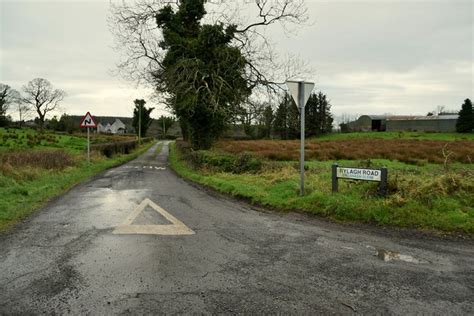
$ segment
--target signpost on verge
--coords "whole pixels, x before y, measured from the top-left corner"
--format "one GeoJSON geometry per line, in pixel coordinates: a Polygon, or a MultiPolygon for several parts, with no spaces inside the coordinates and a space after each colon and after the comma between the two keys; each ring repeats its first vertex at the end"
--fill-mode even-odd
{"type": "Polygon", "coordinates": [[[82,128],[87,128],[87,151],[88,163],[90,163],[90,133],[89,128],[96,128],[97,125],[96,124],[90,112],[87,112],[86,114],[81,121],[80,126],[82,128]]]}
{"type": "Polygon", "coordinates": [[[306,103],[310,96],[315,84],[313,82],[295,81],[287,81],[286,84],[294,100],[297,105],[300,112],[300,122],[301,126],[300,137],[300,196],[304,196],[304,157],[305,130],[305,107],[306,103]]]}
{"type": "Polygon", "coordinates": [[[338,179],[349,179],[379,182],[379,192],[378,192],[380,196],[385,196],[387,192],[387,186],[388,172],[386,167],[378,169],[359,168],[355,168],[339,167],[337,163],[332,164],[332,192],[338,192],[338,179]]]}

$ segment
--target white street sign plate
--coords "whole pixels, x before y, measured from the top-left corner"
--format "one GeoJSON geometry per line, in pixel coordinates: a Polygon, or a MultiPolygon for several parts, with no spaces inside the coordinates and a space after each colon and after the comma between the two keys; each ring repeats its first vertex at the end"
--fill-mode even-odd
{"type": "Polygon", "coordinates": [[[85,116],[83,118],[80,124],[80,127],[83,128],[95,128],[96,126],[96,124],[92,116],[88,111],[85,116]]]}
{"type": "Polygon", "coordinates": [[[300,107],[304,107],[310,96],[314,88],[315,84],[310,82],[304,82],[304,104],[300,105],[299,102],[299,82],[295,81],[287,81],[286,83],[291,95],[295,101],[296,104],[300,107]]]}
{"type": "Polygon", "coordinates": [[[350,168],[344,168],[338,167],[337,170],[337,178],[343,178],[360,180],[377,181],[381,181],[381,170],[372,169],[350,168]]]}

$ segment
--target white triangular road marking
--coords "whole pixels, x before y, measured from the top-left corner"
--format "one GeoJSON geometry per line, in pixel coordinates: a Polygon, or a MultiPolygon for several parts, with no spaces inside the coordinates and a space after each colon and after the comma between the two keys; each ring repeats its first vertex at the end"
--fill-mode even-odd
{"type": "Polygon", "coordinates": [[[123,223],[114,230],[112,234],[142,234],[165,235],[192,235],[196,233],[189,228],[182,222],[169,213],[149,199],[145,198],[126,219],[123,223]],[[132,225],[133,222],[147,206],[149,206],[173,224],[155,225],[132,225]]]}

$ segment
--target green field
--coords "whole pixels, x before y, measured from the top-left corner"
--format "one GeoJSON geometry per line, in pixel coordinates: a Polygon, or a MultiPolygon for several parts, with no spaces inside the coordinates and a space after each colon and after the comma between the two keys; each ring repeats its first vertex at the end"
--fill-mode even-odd
{"type": "MultiPolygon", "coordinates": [[[[338,221],[361,222],[384,226],[392,226],[416,228],[421,230],[442,233],[457,233],[474,235],[474,165],[470,163],[450,162],[444,163],[407,163],[392,159],[362,159],[338,160],[338,165],[350,167],[368,167],[375,168],[386,166],[389,171],[389,195],[384,198],[377,196],[377,183],[351,180],[339,180],[339,193],[331,193],[331,166],[334,160],[311,160],[306,162],[305,197],[299,197],[299,165],[297,160],[287,161],[278,161],[260,157],[258,152],[253,151],[249,158],[242,152],[246,142],[237,142],[235,147],[230,140],[211,150],[189,154],[184,150],[178,150],[176,145],[171,146],[170,155],[171,164],[178,174],[184,177],[226,193],[247,199],[254,203],[284,211],[295,210],[312,213],[338,221]],[[232,149],[237,147],[240,153],[228,153],[222,151],[227,148],[232,149]],[[244,172],[233,172],[237,166],[244,172]]],[[[326,138],[361,137],[361,134],[337,134],[326,138]]],[[[454,139],[452,134],[436,135],[440,139],[454,139]]],[[[258,141],[249,142],[249,151],[258,147],[258,141]]],[[[262,141],[262,148],[267,148],[269,141],[262,141]]],[[[333,147],[339,144],[337,140],[329,144],[333,147]]],[[[275,148],[281,150],[281,144],[277,142],[275,148]]],[[[342,138],[341,143],[346,144],[347,138],[342,138]]],[[[265,151],[263,156],[273,156],[265,151]]],[[[474,142],[468,144],[474,149],[474,142]]]]}
{"type": "MultiPolygon", "coordinates": [[[[86,160],[86,140],[83,136],[57,135],[50,133],[38,133],[32,129],[12,130],[0,129],[0,231],[12,226],[33,211],[44,205],[50,198],[59,195],[78,183],[85,180],[106,169],[121,164],[134,158],[149,148],[153,143],[146,144],[127,155],[118,155],[108,158],[97,153],[92,153],[90,165],[86,160]]],[[[112,141],[121,139],[116,137],[99,136],[94,138],[95,143],[112,141]]]]}

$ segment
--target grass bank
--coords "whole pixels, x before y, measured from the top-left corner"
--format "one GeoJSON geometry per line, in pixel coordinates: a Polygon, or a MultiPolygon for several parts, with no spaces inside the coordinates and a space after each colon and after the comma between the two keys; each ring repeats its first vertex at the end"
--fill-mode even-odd
{"type": "Polygon", "coordinates": [[[340,192],[335,194],[331,193],[331,161],[309,161],[306,166],[306,195],[299,198],[299,180],[298,163],[294,161],[271,161],[263,159],[261,166],[250,158],[233,154],[210,151],[202,153],[205,157],[196,158],[188,157],[176,148],[176,144],[170,144],[170,161],[173,168],[178,174],[193,181],[237,197],[243,197],[254,203],[286,211],[297,210],[312,213],[338,221],[361,222],[384,226],[408,227],[429,231],[474,235],[474,170],[472,166],[460,163],[452,163],[446,171],[444,164],[435,164],[429,163],[419,166],[398,161],[385,159],[361,160],[338,160],[340,165],[356,167],[368,167],[387,166],[389,170],[389,195],[385,198],[376,197],[377,187],[374,182],[340,181],[340,192]],[[244,160],[249,168],[240,168],[245,172],[237,173],[228,171],[242,164],[244,160]]]}
{"type": "MultiPolygon", "coordinates": [[[[153,143],[145,144],[128,154],[115,155],[109,158],[97,153],[93,153],[90,164],[87,163],[84,147],[80,150],[81,145],[85,146],[85,142],[81,139],[73,136],[59,136],[45,134],[41,136],[42,140],[27,148],[17,139],[12,141],[8,136],[9,148],[0,150],[0,231],[8,229],[35,210],[45,205],[48,200],[63,193],[75,185],[90,178],[98,173],[107,169],[124,163],[135,158],[151,147],[153,143]],[[53,136],[57,141],[45,142],[45,138],[53,139],[53,136]]],[[[39,137],[33,132],[25,131],[17,134],[24,135],[31,134],[30,139],[39,137]]]]}

